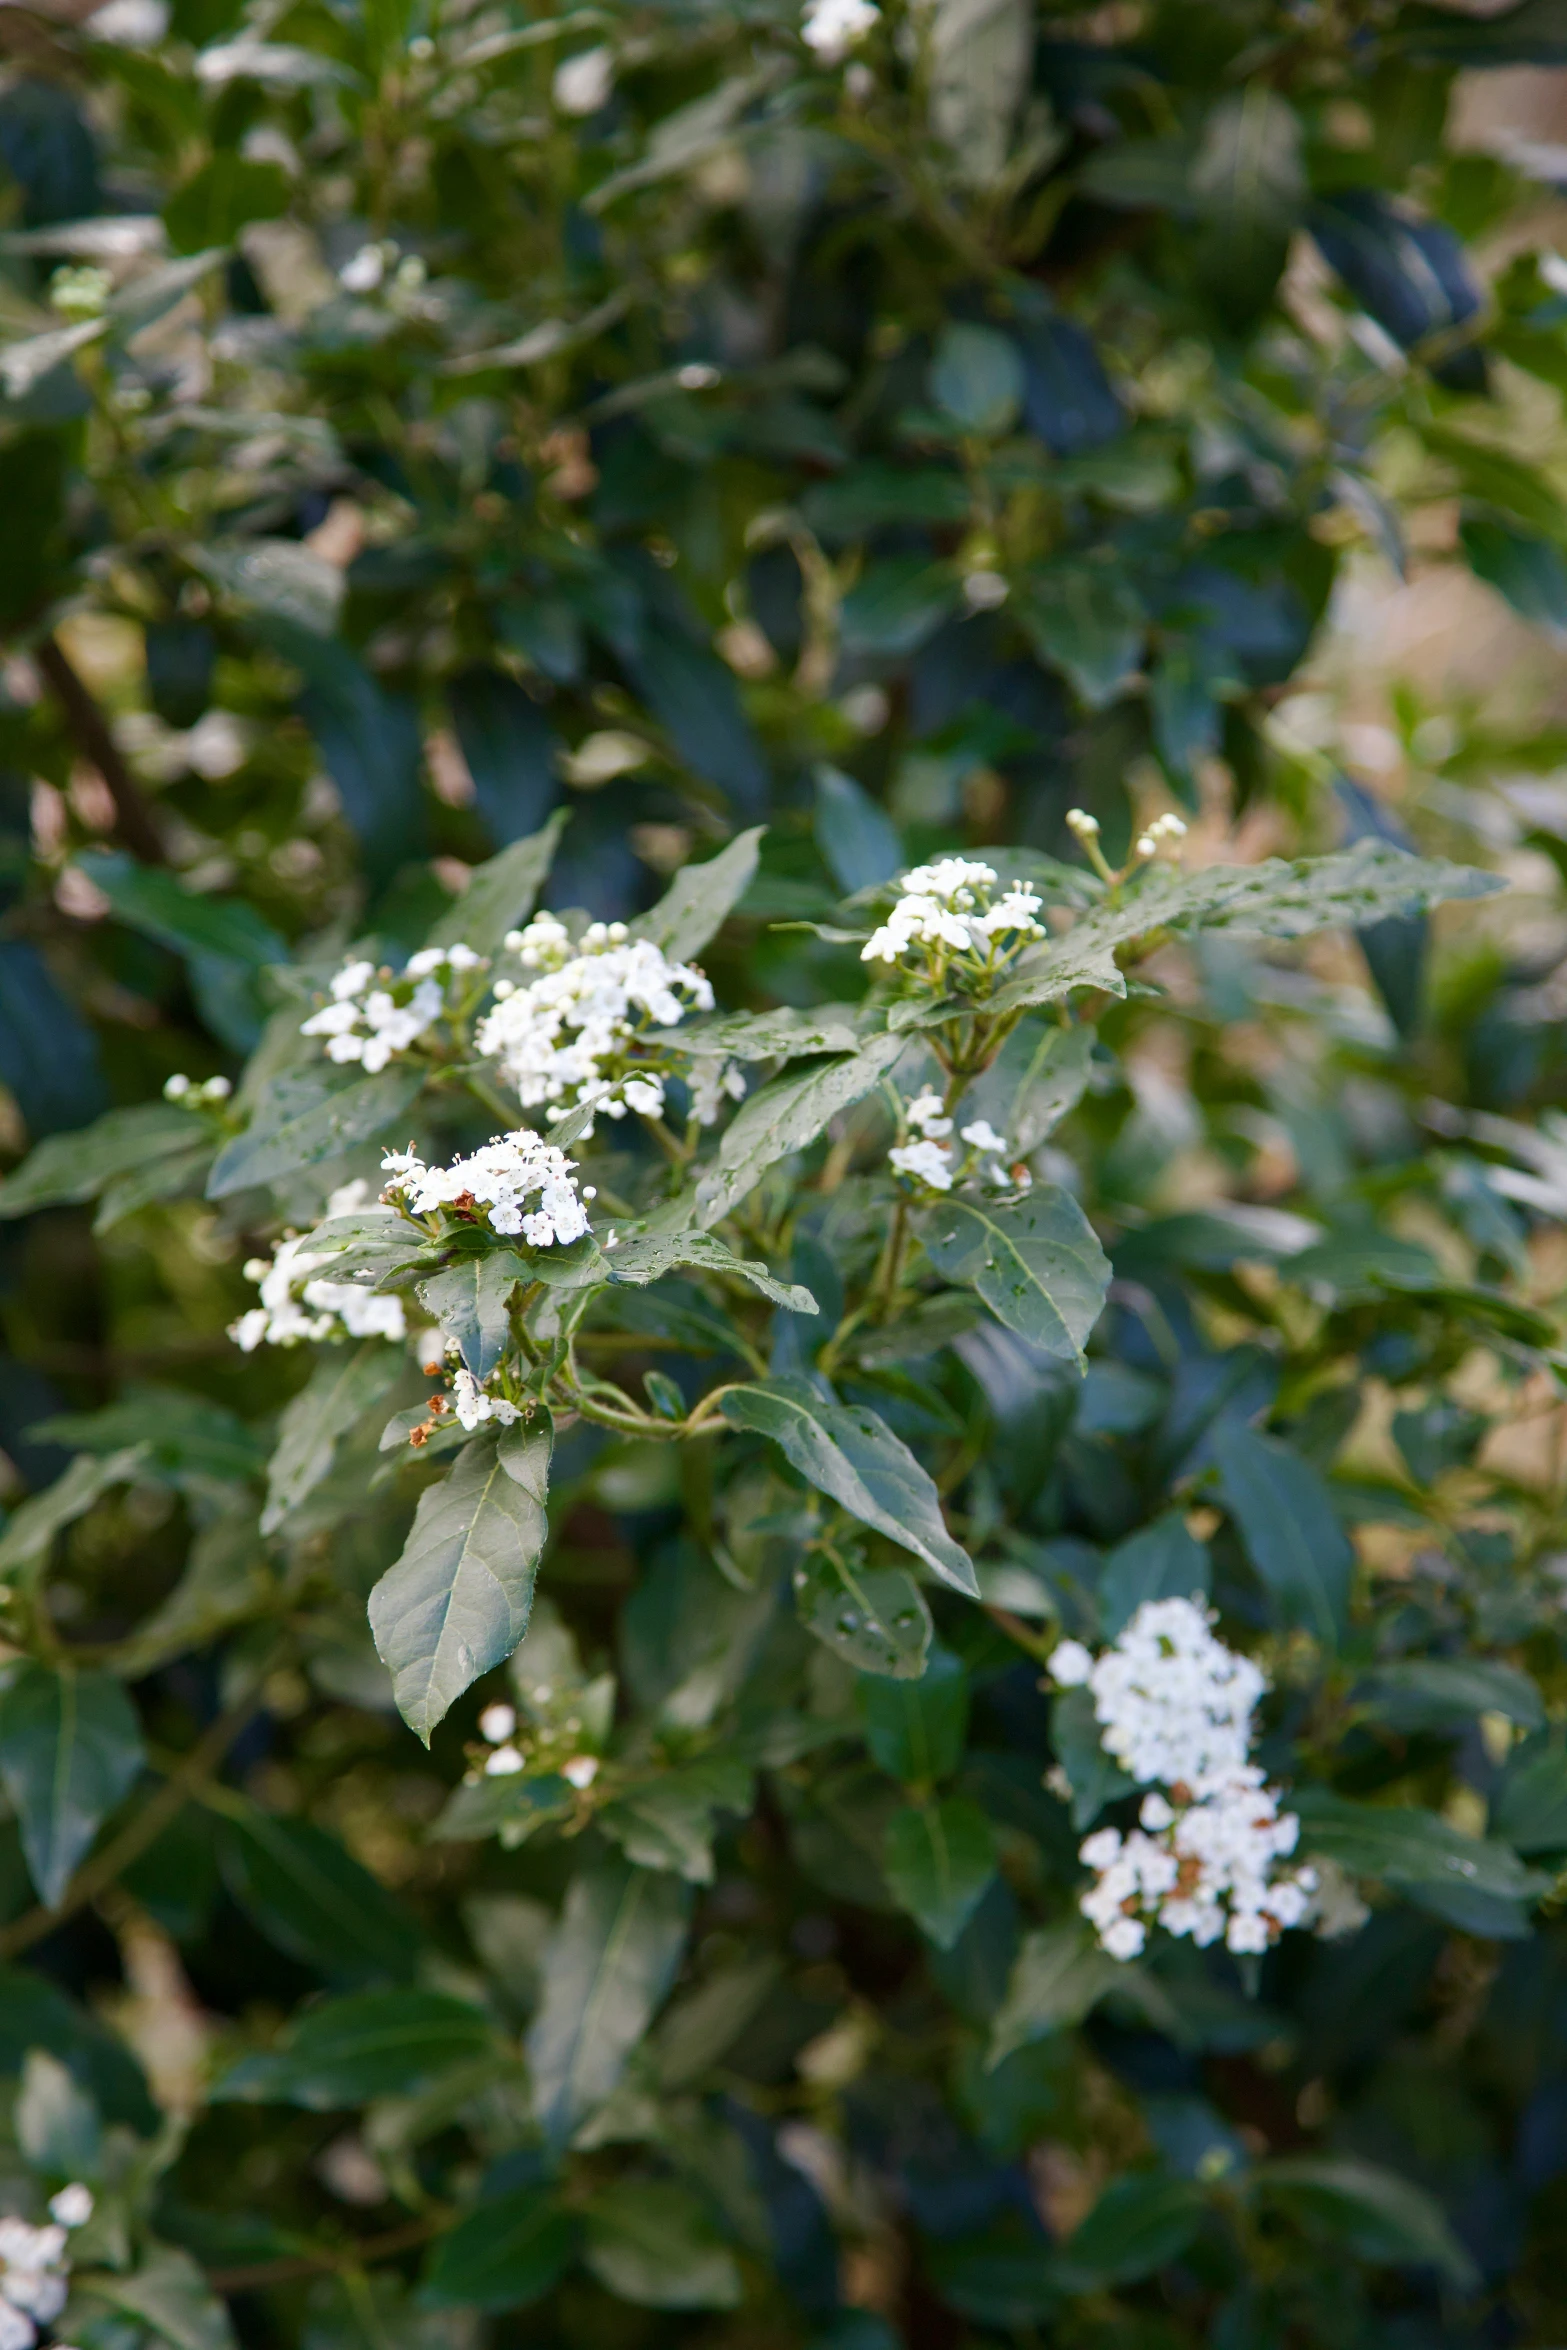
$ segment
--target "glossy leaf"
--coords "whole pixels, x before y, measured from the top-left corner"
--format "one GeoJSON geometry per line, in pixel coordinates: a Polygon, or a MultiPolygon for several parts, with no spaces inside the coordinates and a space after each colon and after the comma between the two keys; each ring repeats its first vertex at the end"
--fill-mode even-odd
{"type": "Polygon", "coordinates": [[[399,1711],[425,1741],[463,1689],[514,1650],[527,1628],[538,1562],[547,1531],[545,1506],[552,1434],[546,1422],[481,1432],[464,1447],[450,1476],[422,1496],[404,1552],[371,1594],[370,1619],[378,1652],[390,1670],[399,1711]]]}
{"type": "Polygon", "coordinates": [[[292,2104],[319,2111],[361,2104],[373,2098],[412,2095],[454,2066],[483,2055],[492,2043],[485,2017],[468,2003],[439,1992],[408,1988],[359,1993],[310,2009],[284,2049],[243,2058],[220,2077],[212,2092],[217,2101],[292,2104]]]}
{"type": "Polygon", "coordinates": [[[791,1376],[728,1390],[721,1407],[729,1425],[763,1434],[776,1443],[800,1474],[851,1514],[923,1560],[941,1580],[973,1596],[977,1591],[971,1560],[947,1532],[935,1486],[915,1458],[873,1411],[830,1401],[807,1379],[791,1376]]]}
{"type": "Polygon", "coordinates": [[[890,1892],[926,1935],[941,1950],[952,1949],[996,1874],[996,1847],[988,1819],[978,1806],[960,1797],[949,1797],[938,1803],[906,1806],[889,1823],[882,1869],[890,1892]]]}
{"type": "Polygon", "coordinates": [[[925,1212],[917,1225],[927,1256],[946,1279],[971,1285],[999,1320],[1048,1354],[1082,1364],[1084,1344],[1102,1310],[1111,1268],[1086,1217],[1070,1193],[1044,1186],[1016,1200],[991,1201],[969,1196],[944,1198],[925,1212]]]}
{"type": "Polygon", "coordinates": [[[23,1662],[0,1689],[0,1779],[19,1822],[28,1867],[43,1903],[58,1906],[74,1869],[90,1847],[102,1822],[134,1783],[144,1760],[139,1720],[120,1682],[109,1674],[23,1662]]]}

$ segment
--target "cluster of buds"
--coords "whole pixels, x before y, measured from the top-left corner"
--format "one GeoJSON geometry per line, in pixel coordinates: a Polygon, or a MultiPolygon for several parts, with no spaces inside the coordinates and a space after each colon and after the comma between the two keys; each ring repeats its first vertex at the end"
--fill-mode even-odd
{"type": "Polygon", "coordinates": [[[188,1075],[176,1073],[166,1080],[162,1090],[164,1099],[170,1103],[192,1108],[218,1105],[229,1099],[233,1091],[231,1082],[226,1076],[218,1075],[203,1082],[192,1080],[188,1075]]]}

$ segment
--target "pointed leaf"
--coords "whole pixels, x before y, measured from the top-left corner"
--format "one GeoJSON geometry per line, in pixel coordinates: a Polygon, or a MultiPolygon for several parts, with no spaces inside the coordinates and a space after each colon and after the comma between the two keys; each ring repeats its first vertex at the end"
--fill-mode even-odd
{"type": "Polygon", "coordinates": [[[717,1167],[707,1170],[698,1186],[698,1220],[709,1228],[746,1196],[769,1166],[814,1142],[838,1112],[867,1095],[891,1069],[906,1046],[902,1036],[879,1035],[853,1055],[790,1069],[750,1096],[722,1138],[717,1167]]]}
{"type": "Polygon", "coordinates": [[[375,2097],[411,2095],[454,2065],[485,2054],[493,2042],[484,2013],[470,2003],[441,1992],[409,1987],[358,1993],[311,2008],[285,2047],[242,2058],[219,2079],[212,2093],[216,2102],[272,2102],[321,2111],[360,2105],[375,2097]]]}
{"type": "Polygon", "coordinates": [[[109,1112],[89,1127],[47,1137],[0,1186],[0,1220],[23,1215],[44,1207],[80,1202],[96,1197],[108,1182],[185,1152],[203,1139],[201,1123],[188,1109],[155,1101],[109,1112]]]}
{"type": "Polygon", "coordinates": [[[542,1424],[485,1430],[463,1449],[450,1476],[422,1495],[404,1553],[371,1593],[369,1614],[378,1652],[393,1675],[395,1699],[404,1717],[425,1742],[459,1694],[516,1648],[527,1628],[537,1567],[547,1530],[545,1502],[552,1434],[546,1419],[542,1424]]]}
{"type": "Polygon", "coordinates": [[[541,2002],[527,2041],[536,2115],[553,2145],[564,2144],[582,2117],[609,2095],[670,1986],[685,1943],[689,1891],[676,1875],[640,1870],[618,1859],[578,1875],[570,1885],[560,1923],[544,1954],[541,2002]]]}
{"type": "Polygon", "coordinates": [[[526,923],[545,883],[570,810],[558,809],[538,832],[514,842],[474,870],[467,887],[433,925],[426,942],[430,947],[465,943],[480,955],[492,957],[500,952],[505,933],[526,923]]]}
{"type": "Polygon", "coordinates": [[[830,1401],[806,1378],[787,1376],[728,1390],[721,1407],[730,1425],[769,1436],[805,1478],[854,1516],[921,1558],[945,1582],[971,1596],[979,1595],[972,1562],[947,1531],[936,1486],[904,1444],[872,1410],[830,1401]]]}
{"type": "Polygon", "coordinates": [[[651,940],[671,962],[686,962],[707,945],[748,888],[755,873],[765,825],[745,830],[713,858],[701,864],[689,864],[676,873],[662,900],[632,925],[633,935],[651,940]]]}
{"type": "Polygon", "coordinates": [[[938,1804],[910,1806],[895,1814],[888,1827],[882,1868],[888,1890],[939,1949],[948,1950],[956,1943],[996,1873],[996,1846],[989,1822],[978,1806],[962,1798],[949,1798],[938,1804]]]}
{"type": "Polygon", "coordinates": [[[419,1093],[424,1073],[418,1066],[395,1065],[367,1078],[322,1061],[278,1077],[268,1088],[250,1126],[222,1149],[208,1179],[207,1197],[216,1199],[293,1174],[391,1130],[401,1121],[419,1093]]]}
{"type": "Polygon", "coordinates": [[[20,1664],[0,1694],[0,1776],[18,1821],[29,1872],[45,1906],[56,1907],[77,1864],[90,1847],[100,1825],[136,1779],[144,1758],[140,1724],[121,1683],[112,1674],[51,1668],[29,1661],[20,1664]]]}
{"type": "Polygon", "coordinates": [[[1336,1646],[1346,1625],[1355,1557],[1337,1517],[1325,1483],[1311,1463],[1278,1439],[1259,1434],[1239,1420],[1221,1418],[1212,1432],[1212,1450],[1222,1478],[1223,1498],[1254,1568],[1286,1621],[1304,1626],[1328,1647],[1336,1646]]]}
{"type": "Polygon", "coordinates": [[[526,1268],[513,1253],[504,1250],[487,1256],[465,1257],[418,1284],[418,1298],[446,1334],[457,1341],[463,1363],[476,1379],[485,1380],[504,1354],[511,1335],[507,1303],[520,1278],[526,1278],[526,1268]]]}
{"type": "Polygon", "coordinates": [[[329,1473],[339,1442],[400,1378],[405,1363],[399,1351],[373,1338],[354,1349],[334,1348],[320,1362],[305,1388],[289,1402],[280,1419],[278,1444],[269,1468],[267,1498],[261,1521],[262,1534],[272,1534],[329,1473]]]}
{"type": "Polygon", "coordinates": [[[485,2198],[436,2242],[418,2297],[422,2307],[436,2309],[465,2307],[497,2312],[530,2306],[554,2287],[571,2259],[574,2241],[573,2222],[548,2185],[528,2183],[485,2198]]]}
{"type": "Polygon", "coordinates": [[[904,1569],[847,1570],[820,1554],[809,1554],[794,1572],[794,1600],[799,1619],[815,1637],[859,1672],[916,1680],[923,1671],[932,1628],[928,1607],[915,1579],[904,1569]]]}
{"type": "Polygon", "coordinates": [[[1084,1345],[1102,1309],[1112,1272],[1109,1262],[1078,1203],[1064,1190],[1044,1186],[1015,1201],[996,1204],[977,1198],[944,1198],[920,1219],[919,1232],[927,1254],[943,1277],[973,1287],[999,1320],[1050,1355],[1082,1363],[1084,1345]]]}
{"type": "Polygon", "coordinates": [[[223,1817],[219,1845],[221,1871],[232,1898],[278,1948],[336,1982],[357,1983],[404,1978],[413,1971],[420,1944],[411,1920],[377,1881],[335,1839],[308,1819],[279,1817],[238,1801],[223,1817]]]}
{"type": "Polygon", "coordinates": [[[796,1314],[816,1314],[820,1309],[808,1288],[779,1280],[760,1261],[737,1258],[717,1236],[703,1230],[680,1233],[652,1233],[621,1239],[604,1262],[614,1282],[642,1287],[681,1267],[691,1267],[743,1280],[776,1305],[796,1314]]]}

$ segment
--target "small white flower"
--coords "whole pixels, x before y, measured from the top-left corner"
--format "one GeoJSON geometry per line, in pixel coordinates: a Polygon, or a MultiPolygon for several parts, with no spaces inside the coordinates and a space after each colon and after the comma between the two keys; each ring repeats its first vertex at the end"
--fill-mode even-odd
{"type": "Polygon", "coordinates": [[[1009,1147],[1005,1137],[999,1135],[985,1120],[978,1120],[960,1130],[961,1139],[972,1147],[983,1152],[1004,1155],[1009,1147]]]}
{"type": "Polygon", "coordinates": [[[338,272],[339,282],[347,292],[365,295],[379,288],[385,275],[387,263],[387,251],[381,243],[365,243],[338,272]]]}
{"type": "Polygon", "coordinates": [[[520,1235],[533,1247],[568,1246],[589,1231],[589,1221],[571,1172],[575,1162],[531,1130],[523,1127],[498,1137],[447,1168],[430,1168],[413,1153],[388,1152],[382,1162],[390,1178],[388,1189],[397,1193],[413,1215],[425,1216],[461,1201],[480,1211],[493,1232],[508,1237],[520,1235]],[[537,1197],[537,1207],[529,1209],[526,1203],[537,1197]]]}
{"type": "MultiPolygon", "coordinates": [[[[336,1339],[379,1337],[398,1343],[406,1336],[405,1312],[401,1298],[314,1276],[312,1268],[332,1260],[310,1250],[311,1235],[289,1234],[280,1241],[271,1259],[250,1259],[243,1267],[246,1277],[259,1285],[261,1302],[231,1325],[229,1335],[247,1354],[264,1343],[285,1346],[336,1339]]],[[[363,1185],[344,1187],[328,1203],[328,1218],[363,1206],[363,1185]]]]}
{"type": "Polygon", "coordinates": [[[896,1146],[889,1151],[889,1164],[895,1171],[940,1192],[951,1191],[953,1180],[950,1149],[938,1141],[921,1140],[900,1146],[896,1146]]]}
{"type": "Polygon", "coordinates": [[[1080,1686],[1087,1683],[1093,1670],[1094,1660],[1090,1651],[1077,1640],[1067,1639],[1057,1644],[1048,1661],[1050,1674],[1059,1686],[1066,1688],[1080,1686]]]}
{"type": "Polygon", "coordinates": [[[186,1099],[191,1093],[193,1089],[192,1081],[188,1075],[177,1073],[172,1075],[166,1080],[162,1090],[164,1099],[171,1103],[177,1103],[186,1099]]]}
{"type": "Polygon", "coordinates": [[[489,1705],[480,1713],[478,1724],[480,1733],[490,1744],[499,1745],[509,1740],[516,1730],[516,1709],[507,1703],[497,1702],[489,1705]]]}
{"type": "Polygon", "coordinates": [[[575,1788],[581,1791],[589,1787],[596,1778],[600,1766],[597,1758],[590,1756],[577,1756],[567,1761],[562,1767],[561,1775],[575,1788]]]}
{"type": "Polygon", "coordinates": [[[941,1098],[927,1085],[906,1107],[905,1116],[910,1127],[927,1139],[940,1140],[950,1136],[952,1129],[952,1119],[945,1114],[941,1098]]]}
{"type": "Polygon", "coordinates": [[[486,1777],[514,1775],[526,1769],[524,1758],[516,1748],[510,1745],[501,1745],[485,1758],[484,1773],[486,1777]]]}
{"type": "Polygon", "coordinates": [[[373,1075],[423,1039],[449,1009],[453,991],[463,974],[479,968],[483,960],[465,945],[419,951],[400,975],[380,974],[363,958],[349,962],[332,978],[328,1002],[302,1024],[301,1034],[325,1039],[326,1057],[338,1064],[357,1064],[373,1075]]]}
{"type": "Polygon", "coordinates": [[[73,2182],[60,2190],[50,2201],[49,2209],[54,2220],[67,2229],[74,2230],[84,2225],[91,2219],[95,2207],[93,2193],[84,2183],[73,2182]]]}
{"type": "Polygon", "coordinates": [[[854,45],[879,22],[879,11],[870,0],[807,0],[801,38],[823,64],[832,65],[841,63],[854,45]]]}
{"type": "Polygon", "coordinates": [[[492,1418],[502,1425],[514,1425],[522,1416],[520,1408],[505,1398],[490,1395],[464,1366],[454,1373],[452,1388],[453,1407],[460,1425],[470,1433],[492,1418]]]}
{"type": "Polygon", "coordinates": [[[609,100],[614,85],[614,54],[607,46],[598,46],[562,61],[556,70],[552,85],[553,102],[559,111],[573,117],[586,117],[599,113],[609,100]]]}
{"type": "Polygon", "coordinates": [[[1067,812],[1065,820],[1068,827],[1079,840],[1085,843],[1099,838],[1100,828],[1098,820],[1083,809],[1075,807],[1067,812]]]}

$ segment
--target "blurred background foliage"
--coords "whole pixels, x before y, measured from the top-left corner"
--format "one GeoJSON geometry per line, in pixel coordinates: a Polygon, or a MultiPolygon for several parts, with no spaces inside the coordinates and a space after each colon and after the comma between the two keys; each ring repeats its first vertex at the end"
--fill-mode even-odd
{"type": "Polygon", "coordinates": [[[0,1223],[7,1685],[0,1697],[0,2072],[17,2090],[0,2157],[7,2200],[88,2175],[101,2192],[91,2276],[65,2321],[81,2350],[281,2345],[819,2346],[1557,2344],[1567,2323],[1567,1943],[1554,1913],[1567,1841],[1560,1308],[1567,1269],[1567,437],[1567,9],[1346,0],[894,0],[836,60],[771,0],[525,13],[521,0],[112,0],[94,14],[0,9],[0,1139],[10,1162],[185,1073],[234,1074],[291,985],[361,934],[412,947],[488,855],[568,812],[550,903],[627,917],[741,824],[768,823],[760,874],[708,963],[727,1003],[805,1005],[858,990],[854,952],[795,929],[918,854],[1006,841],[1064,854],[1066,808],[1091,809],[1116,861],[1151,810],[1181,806],[1198,859],[1323,848],[1370,834],[1496,867],[1506,896],[1296,950],[1173,949],[1103,1026],[1085,1092],[1041,1154],[1113,1244],[1118,1283],[1081,1385],[1001,1352],[865,1370],[915,1448],[961,1442],[996,1614],[939,1607],[952,1781],[990,1817],[1002,1867],[953,1948],[919,1932],[881,1875],[898,1744],[844,1661],[762,1606],[790,1536],[774,1491],[725,1491],[726,1582],[701,1473],[636,1443],[581,1444],[560,1467],[541,1630],[564,1703],[618,1673],[621,1720],[648,1719],[721,1655],[707,1716],[744,1762],[681,1819],[675,1850],[480,1832],[451,1808],[486,1687],[421,1751],[395,1717],[362,1613],[411,1510],[362,1429],[281,1545],[257,1525],[275,1420],[310,1365],[229,1346],[256,1234],[200,1196],[204,1155],[131,1157],[97,1207],[56,1205],[0,1223]],[[1382,1887],[1358,1932],[1271,1953],[1258,1979],[1177,1949],[1132,1992],[1050,1971],[1077,1870],[1029,1629],[1102,1625],[1135,1536],[1176,1505],[1278,1685],[1269,1767],[1382,1809],[1392,1845],[1345,1860],[1382,1887]],[[519,2040],[545,1997],[596,1984],[624,1917],[632,1957],[592,2000],[592,2081],[566,2155],[542,2138],[519,2040]],[[1267,1561],[1271,1526],[1356,1571],[1355,1637],[1327,1673],[1267,1561]],[[35,1674],[83,1724],[65,1784],[40,1782],[35,1674]],[[1266,1425],[1261,1501],[1224,1482],[1227,1432],[1266,1425]]]}

